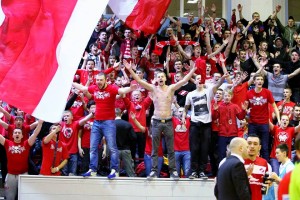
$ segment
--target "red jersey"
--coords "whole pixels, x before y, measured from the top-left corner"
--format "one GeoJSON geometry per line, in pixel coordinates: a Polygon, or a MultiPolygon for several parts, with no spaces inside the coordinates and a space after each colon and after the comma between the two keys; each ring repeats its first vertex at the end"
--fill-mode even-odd
{"type": "MultiPolygon", "coordinates": [[[[23,142],[29,138],[30,128],[30,126],[28,125],[24,125],[23,123],[22,128],[22,133],[23,137],[21,141],[22,142],[23,142]]],[[[8,134],[7,138],[12,141],[14,140],[13,137],[13,132],[16,127],[15,124],[11,124],[8,126],[7,133],[8,134]]]]}
{"type": "MultiPolygon", "coordinates": [[[[133,102],[129,100],[129,99],[125,97],[123,99],[125,103],[128,113],[132,112],[135,114],[137,121],[139,121],[142,126],[146,127],[146,112],[147,110],[150,106],[152,102],[151,98],[150,97],[146,97],[145,99],[140,102],[133,102]]],[[[129,119],[129,123],[132,125],[135,132],[140,132],[140,129],[138,128],[130,117],[129,119]]]]}
{"type": "Polygon", "coordinates": [[[279,110],[282,110],[281,113],[282,116],[283,114],[289,116],[291,120],[292,118],[292,114],[293,108],[295,105],[295,103],[294,102],[290,102],[286,103],[283,104],[284,100],[281,101],[276,104],[279,110]]]}
{"type": "Polygon", "coordinates": [[[288,151],[289,158],[291,158],[291,153],[292,141],[295,136],[295,127],[288,127],[285,129],[280,128],[279,126],[275,125],[271,133],[274,137],[273,144],[270,156],[270,158],[276,158],[275,155],[276,148],[279,144],[286,143],[289,149],[289,153],[288,151]]]}
{"type": "Polygon", "coordinates": [[[75,121],[70,124],[67,124],[63,122],[61,125],[62,128],[60,133],[59,136],[59,140],[64,143],[67,147],[69,154],[73,154],[78,153],[78,132],[80,128],[79,121],[75,121]]]}
{"type": "Polygon", "coordinates": [[[189,136],[190,122],[190,118],[186,118],[186,122],[185,126],[182,125],[181,120],[175,117],[172,118],[172,119],[174,131],[174,150],[177,151],[190,151],[189,144],[189,136]]]}
{"type": "MultiPolygon", "coordinates": [[[[42,163],[40,171],[41,176],[42,175],[49,175],[60,176],[60,171],[59,171],[55,173],[51,173],[51,168],[53,163],[54,155],[54,151],[56,146],[56,142],[53,140],[46,144],[44,142],[45,137],[42,142],[42,150],[43,156],[42,163]]],[[[69,156],[67,148],[65,144],[64,144],[60,141],[58,141],[56,155],[54,166],[55,167],[59,166],[62,161],[69,158],[69,156]]]]}
{"type": "Polygon", "coordinates": [[[85,124],[84,123],[83,129],[81,141],[81,147],[84,148],[90,148],[90,135],[92,127],[94,120],[94,118],[89,119],[85,124]]]}
{"type": "Polygon", "coordinates": [[[262,200],[261,188],[262,184],[263,177],[265,173],[269,171],[268,168],[268,164],[266,160],[260,157],[257,157],[255,161],[253,161],[249,159],[245,159],[245,163],[244,164],[246,169],[248,168],[250,164],[254,164],[253,172],[252,173],[249,177],[249,182],[252,194],[252,200],[262,200]]]}
{"type": "Polygon", "coordinates": [[[238,86],[234,87],[233,92],[233,98],[232,96],[231,102],[236,104],[237,105],[241,108],[241,103],[245,102],[247,100],[246,96],[247,98],[248,86],[249,88],[248,82],[245,82],[245,83],[237,85],[238,86]]]}
{"type": "Polygon", "coordinates": [[[28,161],[30,150],[30,146],[27,139],[25,141],[20,143],[16,143],[10,140],[7,140],[6,138],[4,145],[5,151],[6,149],[7,161],[7,165],[8,173],[15,175],[23,174],[24,173],[28,172],[28,161]]]}
{"type": "Polygon", "coordinates": [[[260,124],[268,124],[269,120],[269,114],[268,103],[272,104],[274,103],[274,99],[271,92],[267,89],[263,88],[262,89],[259,93],[256,93],[254,89],[251,90],[247,92],[247,101],[249,101],[249,106],[251,109],[250,114],[249,123],[260,124]]]}
{"type": "MultiPolygon", "coordinates": [[[[151,155],[152,153],[152,138],[149,136],[148,131],[149,131],[147,128],[145,133],[146,135],[146,142],[145,149],[144,153],[148,155],[151,155]]],[[[160,141],[160,144],[158,150],[158,157],[163,157],[162,141],[160,141]]]]}
{"type": "MultiPolygon", "coordinates": [[[[212,127],[212,131],[218,132],[219,130],[219,118],[215,118],[217,119],[212,119],[212,124],[211,122],[212,127]]],[[[213,108],[214,103],[215,105],[215,100],[214,98],[211,102],[211,107],[212,115],[214,115],[214,111],[215,112],[213,108]]],[[[221,101],[217,102],[217,104],[219,105],[223,102],[221,101]]]]}
{"type": "Polygon", "coordinates": [[[228,137],[238,136],[238,130],[236,117],[240,120],[244,119],[246,114],[246,110],[241,110],[236,104],[230,103],[232,102],[226,103],[222,102],[219,106],[219,108],[213,112],[212,117],[212,119],[219,119],[219,136],[228,137]]]}
{"type": "Polygon", "coordinates": [[[113,85],[109,85],[104,89],[99,89],[98,85],[93,85],[88,88],[89,93],[92,94],[93,97],[96,104],[95,119],[96,120],[114,120],[115,118],[115,105],[114,103],[116,99],[116,95],[118,94],[118,89],[117,87],[113,85]]]}

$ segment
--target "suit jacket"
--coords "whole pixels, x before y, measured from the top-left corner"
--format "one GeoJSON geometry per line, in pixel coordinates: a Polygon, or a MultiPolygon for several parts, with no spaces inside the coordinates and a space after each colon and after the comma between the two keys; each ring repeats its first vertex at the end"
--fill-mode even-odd
{"type": "Polygon", "coordinates": [[[217,179],[217,183],[215,187],[215,196],[216,196],[218,200],[251,200],[251,191],[248,178],[247,175],[244,165],[236,156],[229,156],[223,164],[219,169],[217,179]]]}

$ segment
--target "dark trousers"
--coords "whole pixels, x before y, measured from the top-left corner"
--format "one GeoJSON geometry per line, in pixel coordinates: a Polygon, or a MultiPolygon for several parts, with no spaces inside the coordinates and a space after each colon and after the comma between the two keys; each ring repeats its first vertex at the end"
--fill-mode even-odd
{"type": "Polygon", "coordinates": [[[146,137],[145,133],[139,132],[135,132],[137,137],[136,140],[132,141],[131,148],[131,155],[133,160],[135,161],[136,156],[136,152],[138,153],[139,163],[140,161],[141,163],[144,158],[144,154],[146,142],[146,137]]]}
{"type": "Polygon", "coordinates": [[[209,154],[211,169],[212,174],[214,177],[217,173],[218,169],[218,162],[219,158],[218,153],[218,132],[216,131],[212,131],[211,138],[211,140],[209,148],[209,154]]]}
{"type": "Polygon", "coordinates": [[[229,145],[229,144],[234,137],[235,137],[237,136],[227,137],[223,136],[219,136],[218,143],[218,148],[219,162],[226,157],[227,145],[229,145]]]}
{"type": "Polygon", "coordinates": [[[250,134],[254,134],[258,135],[261,141],[261,149],[260,153],[261,157],[269,161],[269,125],[267,124],[257,124],[249,123],[248,130],[249,136],[250,134]]]}
{"type": "Polygon", "coordinates": [[[208,154],[211,137],[211,123],[204,123],[200,122],[194,123],[196,122],[191,122],[189,139],[191,156],[191,172],[204,172],[208,161],[208,154]]]}

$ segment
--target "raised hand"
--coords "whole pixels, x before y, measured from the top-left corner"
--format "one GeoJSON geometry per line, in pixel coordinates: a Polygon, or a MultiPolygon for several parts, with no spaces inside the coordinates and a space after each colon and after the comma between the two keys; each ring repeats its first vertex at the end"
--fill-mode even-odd
{"type": "Polygon", "coordinates": [[[238,4],[237,7],[238,11],[241,12],[242,12],[243,6],[240,4],[238,4]]]}
{"type": "Polygon", "coordinates": [[[249,102],[247,101],[243,102],[241,104],[242,109],[246,111],[248,108],[249,102]]]}
{"type": "Polygon", "coordinates": [[[126,69],[130,70],[131,69],[132,69],[131,61],[129,64],[127,61],[128,60],[123,59],[123,63],[126,69]]]}

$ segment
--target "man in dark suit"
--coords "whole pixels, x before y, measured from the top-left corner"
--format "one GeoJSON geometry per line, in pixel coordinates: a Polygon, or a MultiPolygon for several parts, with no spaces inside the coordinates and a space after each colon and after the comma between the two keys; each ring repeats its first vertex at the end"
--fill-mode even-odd
{"type": "Polygon", "coordinates": [[[218,200],[251,200],[251,192],[247,175],[244,165],[244,159],[247,158],[247,151],[248,145],[246,140],[242,138],[234,138],[230,143],[229,147],[231,154],[221,166],[218,171],[217,182],[215,188],[215,195],[218,200]]]}

